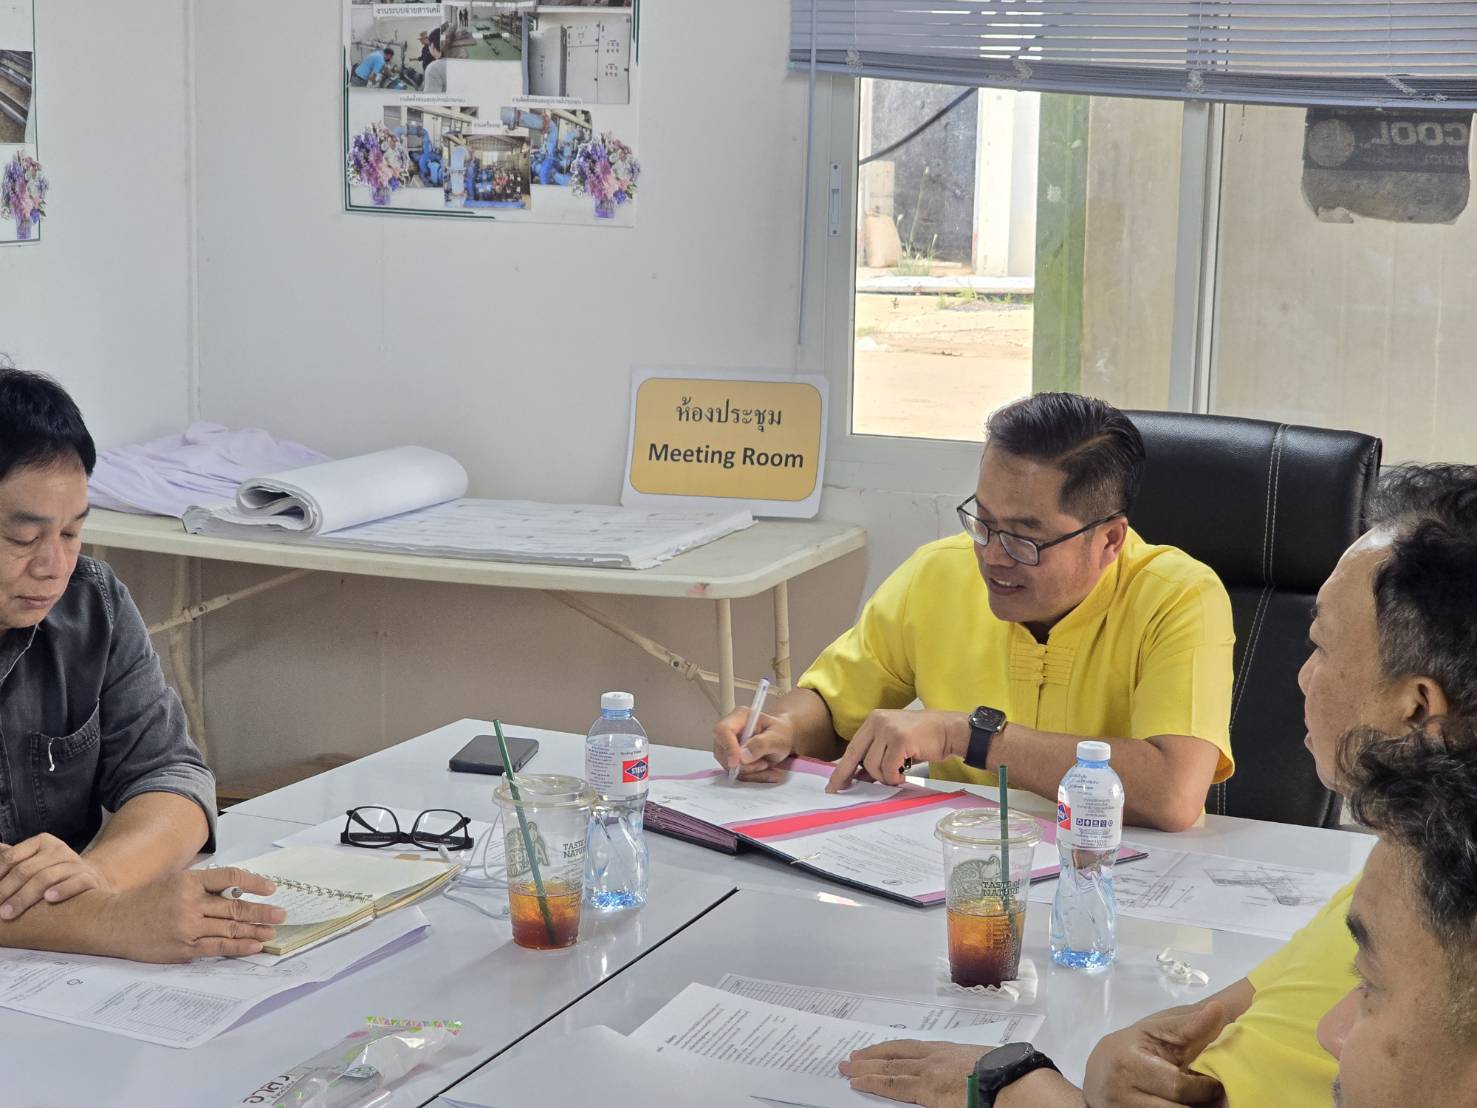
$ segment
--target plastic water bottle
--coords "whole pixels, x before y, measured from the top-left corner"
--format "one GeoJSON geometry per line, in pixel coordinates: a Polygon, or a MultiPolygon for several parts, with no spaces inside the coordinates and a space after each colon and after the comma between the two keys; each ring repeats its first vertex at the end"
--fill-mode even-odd
{"type": "Polygon", "coordinates": [[[649,854],[643,831],[644,806],[648,789],[649,739],[633,714],[634,698],[629,692],[605,692],[601,698],[601,715],[588,730],[585,752],[585,778],[598,794],[587,834],[584,904],[596,910],[609,911],[643,907],[647,899],[649,854]]]}
{"type": "Polygon", "coordinates": [[[1107,742],[1085,741],[1078,743],[1076,764],[1066,774],[1058,787],[1057,836],[1060,859],[1060,871],[1051,920],[1050,937],[1052,957],[1057,964],[1075,968],[1098,969],[1111,965],[1116,953],[1116,905],[1113,887],[1113,869],[1121,839],[1124,792],[1121,780],[1109,765],[1111,749],[1107,742]]]}

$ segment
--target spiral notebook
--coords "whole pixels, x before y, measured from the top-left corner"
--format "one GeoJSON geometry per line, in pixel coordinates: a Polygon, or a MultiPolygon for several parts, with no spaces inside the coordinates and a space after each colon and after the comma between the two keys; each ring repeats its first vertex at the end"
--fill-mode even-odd
{"type": "Polygon", "coordinates": [[[384,855],[366,850],[304,846],[282,848],[232,865],[272,879],[279,887],[271,897],[248,894],[241,899],[281,907],[288,913],[286,921],[276,927],[276,937],[263,946],[265,954],[284,955],[351,929],[373,918],[403,906],[445,885],[460,867],[454,863],[384,855]]]}

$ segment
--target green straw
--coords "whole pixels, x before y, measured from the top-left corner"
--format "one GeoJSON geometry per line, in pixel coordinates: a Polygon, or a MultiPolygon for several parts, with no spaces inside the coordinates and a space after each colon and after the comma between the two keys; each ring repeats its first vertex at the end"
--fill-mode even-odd
{"type": "Polygon", "coordinates": [[[1000,852],[1001,864],[1004,868],[1004,891],[1006,891],[1006,914],[1010,914],[1010,903],[1013,899],[1010,881],[1010,768],[1004,765],[994,771],[1000,785],[1000,852]]]}
{"type": "Polygon", "coordinates": [[[536,857],[519,790],[500,721],[494,720],[494,727],[510,795],[514,802],[524,846],[529,862],[541,913],[551,945],[555,941],[554,925],[548,901],[536,857]]]}
{"type": "Polygon", "coordinates": [[[1002,763],[997,769],[1002,852],[1004,905],[1007,915],[1008,926],[1013,919],[1013,898],[1014,890],[1010,867],[1009,839],[1008,767],[1002,763]]]}

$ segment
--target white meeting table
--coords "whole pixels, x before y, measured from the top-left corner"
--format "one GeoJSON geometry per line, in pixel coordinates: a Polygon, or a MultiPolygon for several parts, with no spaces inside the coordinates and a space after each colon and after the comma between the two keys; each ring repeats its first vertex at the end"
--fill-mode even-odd
{"type": "MultiPolygon", "coordinates": [[[[18,1063],[6,1068],[4,1108],[234,1104],[272,1075],[336,1041],[370,1014],[461,1019],[465,1026],[459,1041],[396,1090],[389,1108],[428,1104],[486,1064],[512,1055],[533,1038],[600,1023],[629,1032],[694,980],[711,984],[726,972],[917,999],[939,998],[935,981],[944,947],[943,911],[912,908],[810,875],[759,852],[731,856],[652,834],[652,900],[642,912],[621,922],[603,922],[568,952],[531,952],[500,943],[508,927],[437,896],[420,905],[433,924],[425,938],[391,955],[254,1015],[200,1048],[176,1050],[0,1010],[0,1031],[18,1063]]],[[[1036,1041],[1076,1078],[1098,1036],[1152,1011],[1206,995],[1169,984],[1153,957],[1165,946],[1212,976],[1211,990],[1238,979],[1278,945],[1270,940],[1198,927],[1121,918],[1119,965],[1094,977],[1055,969],[1048,961],[1046,907],[1037,903],[1028,914],[1027,950],[1042,976],[1040,996],[1019,1008],[1049,1017],[1036,1041]]],[[[232,808],[220,821],[219,863],[263,853],[277,839],[361,805],[455,809],[482,822],[494,819],[493,777],[451,773],[446,761],[475,735],[492,730],[486,721],[463,720],[232,808]]],[[[1130,828],[1126,837],[1145,846],[1204,852],[1354,874],[1374,841],[1361,834],[1208,816],[1200,827],[1175,835],[1130,828]]],[[[524,772],[582,774],[583,736],[510,725],[507,730],[538,737],[542,748],[524,772]]],[[[651,751],[654,774],[680,774],[713,765],[707,751],[658,746],[651,751]]],[[[1012,792],[1015,806],[1049,816],[1055,807],[1040,797],[1012,792]]]]}
{"type": "MultiPolygon", "coordinates": [[[[1047,1021],[1031,1041],[1054,1060],[1068,1078],[1079,1084],[1088,1053],[1103,1035],[1155,1011],[1194,1002],[1236,981],[1281,944],[1269,939],[1120,917],[1118,959],[1110,971],[1093,975],[1052,965],[1048,951],[1049,905],[1030,904],[1022,956],[1033,960],[1039,979],[1036,999],[1014,1003],[969,996],[944,984],[945,923],[942,910],[912,910],[885,915],[863,905],[821,902],[813,898],[743,888],[708,914],[548,1023],[445,1096],[505,1108],[540,1104],[532,1089],[506,1086],[496,1075],[501,1064],[582,1028],[603,1025],[628,1035],[691,983],[714,985],[728,973],[780,982],[863,993],[881,997],[1044,1015],[1047,1021]],[[1203,988],[1175,985],[1159,968],[1155,957],[1167,947],[1212,978],[1203,988]]],[[[591,1091],[598,1089],[598,1075],[592,1075],[591,1091]]]]}
{"type": "MultiPolygon", "coordinates": [[[[332,770],[234,806],[231,813],[315,823],[344,814],[349,807],[374,804],[416,809],[453,808],[475,819],[491,821],[497,813],[491,798],[497,777],[450,772],[447,760],[476,735],[492,733],[491,721],[463,719],[332,770]]],[[[1182,850],[1353,874],[1361,868],[1374,840],[1359,833],[1208,815],[1201,824],[1182,833],[1168,833],[1133,827],[1125,829],[1125,838],[1146,848],[1182,850]]],[[[657,834],[648,835],[654,867],[672,865],[705,873],[723,872],[745,887],[811,893],[821,891],[911,915],[927,912],[808,875],[757,851],[730,858],[711,850],[657,834]]],[[[505,732],[531,736],[540,741],[540,750],[523,772],[583,775],[583,736],[505,723],[505,732]]],[[[656,777],[717,768],[708,750],[653,745],[650,772],[656,777]]],[[[1054,818],[1055,802],[1013,789],[1010,803],[1019,810],[1054,818]]],[[[951,790],[966,787],[954,782],[915,779],[913,783],[951,790]]]]}
{"type": "MultiPolygon", "coordinates": [[[[432,1067],[413,1074],[397,1087],[386,1108],[424,1104],[723,900],[734,888],[729,879],[661,869],[652,873],[651,902],[642,912],[582,929],[579,943],[564,951],[526,951],[511,944],[508,925],[436,895],[418,903],[432,925],[424,937],[324,984],[270,1001],[219,1036],[193,1049],[176,1049],[0,1009],[0,1036],[5,1042],[6,1071],[0,1082],[0,1105],[9,1108],[211,1108],[238,1103],[269,1080],[363,1026],[368,1015],[461,1019],[464,1026],[459,1038],[438,1055],[432,1067]]],[[[228,813],[220,819],[216,864],[269,851],[274,841],[303,829],[303,823],[228,813]]]]}

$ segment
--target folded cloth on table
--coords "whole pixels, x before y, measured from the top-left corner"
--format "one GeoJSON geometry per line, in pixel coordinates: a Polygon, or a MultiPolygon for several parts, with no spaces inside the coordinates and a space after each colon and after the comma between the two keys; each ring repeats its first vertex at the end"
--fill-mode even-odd
{"type": "Polygon", "coordinates": [[[232,429],[209,422],[196,422],[181,433],[146,442],[99,451],[95,470],[89,481],[89,503],[94,507],[140,514],[156,514],[181,518],[191,505],[232,500],[242,482],[259,475],[312,465],[330,460],[328,456],[298,443],[276,439],[263,429],[232,429]]]}

